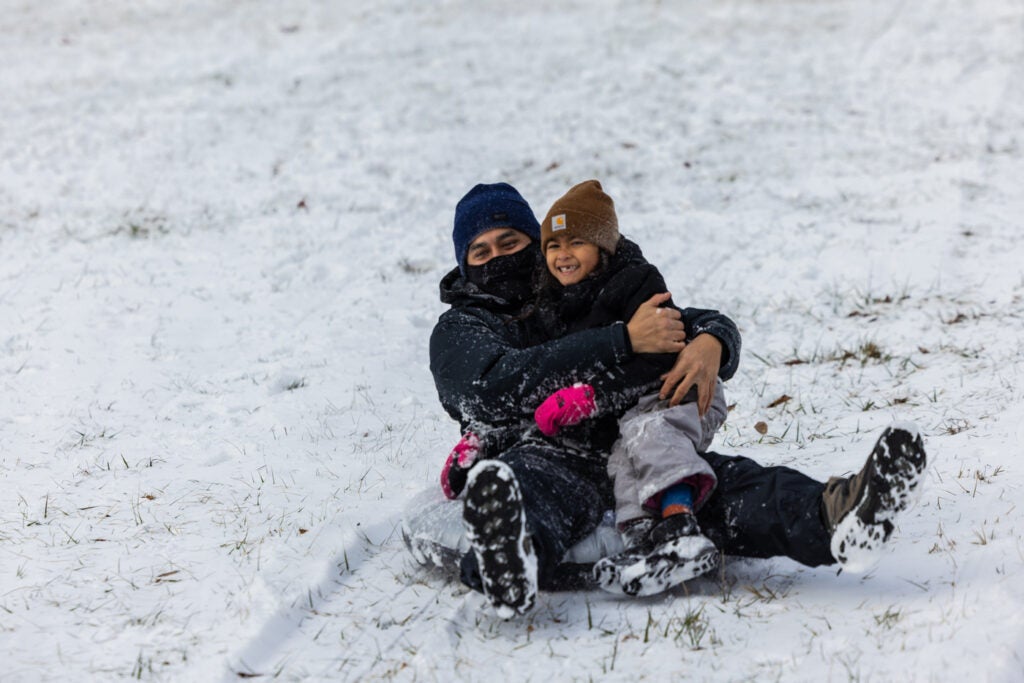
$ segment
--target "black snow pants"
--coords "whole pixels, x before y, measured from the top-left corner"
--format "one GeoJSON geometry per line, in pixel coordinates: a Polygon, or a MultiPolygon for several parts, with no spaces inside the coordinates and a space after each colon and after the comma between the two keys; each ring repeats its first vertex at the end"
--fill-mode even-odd
{"type": "Polygon", "coordinates": [[[830,552],[830,534],[823,519],[822,496],[825,485],[796,470],[782,466],[763,466],[749,458],[708,452],[704,454],[718,478],[718,486],[697,514],[701,530],[724,555],[762,558],[786,556],[809,567],[836,563],[830,552]]]}
{"type": "MultiPolygon", "coordinates": [[[[607,473],[606,457],[590,455],[567,447],[557,447],[547,442],[528,440],[516,445],[497,457],[515,472],[522,496],[527,525],[537,557],[539,587],[546,590],[556,590],[582,586],[572,580],[576,572],[558,563],[569,549],[596,529],[606,511],[614,508],[612,485],[607,473]]],[[[483,589],[474,553],[470,551],[462,558],[461,578],[466,585],[478,591],[483,589]]]]}

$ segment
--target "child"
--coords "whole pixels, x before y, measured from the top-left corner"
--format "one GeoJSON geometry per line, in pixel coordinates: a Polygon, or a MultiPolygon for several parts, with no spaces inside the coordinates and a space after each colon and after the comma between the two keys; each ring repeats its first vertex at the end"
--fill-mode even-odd
{"type": "MultiPolygon", "coordinates": [[[[618,424],[621,437],[613,444],[607,470],[614,483],[617,523],[627,551],[595,564],[595,577],[604,589],[634,595],[652,594],[711,569],[718,558],[712,543],[701,535],[694,513],[712,491],[717,480],[710,466],[700,456],[727,415],[720,381],[711,408],[703,417],[698,414],[695,391],[681,404],[671,408],[654,393],[642,396],[601,392],[601,377],[577,378],[592,382],[559,389],[539,405],[534,415],[537,426],[544,435],[578,443],[599,442],[600,423],[634,403],[618,424]],[[598,411],[595,396],[602,402],[598,411]]],[[[629,319],[642,302],[667,289],[657,269],[645,261],[637,246],[619,235],[613,201],[594,179],[573,187],[552,206],[541,226],[541,249],[548,269],[541,275],[534,317],[548,339],[629,319]]],[[[738,353],[739,339],[733,323],[715,311],[682,310],[688,341],[707,331],[723,342],[729,361],[720,374],[731,376],[738,353]]],[[[673,354],[638,354],[623,370],[649,391],[656,388],[677,357],[673,354]]],[[[452,496],[451,474],[458,479],[481,453],[481,445],[471,433],[466,435],[450,456],[441,480],[452,496]]]]}

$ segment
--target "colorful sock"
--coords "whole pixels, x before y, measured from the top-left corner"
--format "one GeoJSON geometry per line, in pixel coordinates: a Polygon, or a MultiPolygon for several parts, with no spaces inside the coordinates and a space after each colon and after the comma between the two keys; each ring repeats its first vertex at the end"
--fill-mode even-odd
{"type": "Polygon", "coordinates": [[[693,500],[693,487],[688,484],[680,483],[670,487],[663,492],[661,499],[661,507],[662,517],[665,518],[676,514],[692,512],[693,500]]]}

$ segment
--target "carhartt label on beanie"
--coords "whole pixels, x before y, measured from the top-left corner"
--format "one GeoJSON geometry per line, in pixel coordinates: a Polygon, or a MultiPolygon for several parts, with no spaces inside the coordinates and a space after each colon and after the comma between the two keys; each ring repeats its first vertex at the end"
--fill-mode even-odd
{"type": "Polygon", "coordinates": [[[613,200],[603,190],[599,180],[588,180],[574,186],[553,204],[541,224],[541,250],[545,250],[549,240],[556,234],[583,238],[611,254],[615,253],[619,238],[618,223],[613,200]]]}
{"type": "Polygon", "coordinates": [[[453,232],[453,241],[456,259],[461,272],[465,274],[465,261],[469,246],[480,234],[495,228],[510,227],[529,236],[533,240],[539,240],[540,232],[536,218],[530,206],[518,191],[508,183],[476,184],[459,202],[456,208],[453,232]]]}

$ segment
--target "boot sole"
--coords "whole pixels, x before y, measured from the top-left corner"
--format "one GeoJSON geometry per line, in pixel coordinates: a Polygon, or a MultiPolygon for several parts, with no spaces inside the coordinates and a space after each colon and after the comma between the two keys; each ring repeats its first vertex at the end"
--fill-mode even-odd
{"type": "Polygon", "coordinates": [[[845,570],[856,573],[863,573],[874,567],[880,556],[881,549],[891,536],[898,516],[913,507],[920,493],[920,484],[926,469],[926,457],[921,437],[914,425],[895,425],[884,430],[870,456],[874,459],[874,471],[861,496],[852,510],[839,522],[832,536],[831,553],[845,570]]]}
{"type": "Polygon", "coordinates": [[[476,557],[485,595],[494,607],[499,617],[506,619],[527,612],[534,604],[537,592],[537,562],[527,530],[520,489],[511,468],[499,461],[490,461],[479,464],[471,470],[467,485],[463,516],[467,539],[476,557]]]}
{"type": "Polygon", "coordinates": [[[628,551],[612,558],[605,558],[594,565],[594,576],[600,588],[610,593],[641,597],[658,594],[711,571],[718,566],[719,554],[714,545],[703,535],[681,537],[656,546],[648,552],[628,551]]]}
{"type": "Polygon", "coordinates": [[[594,580],[601,589],[614,594],[624,594],[620,578],[622,571],[645,560],[646,553],[628,550],[615,556],[602,558],[595,563],[592,571],[594,580]]]}

